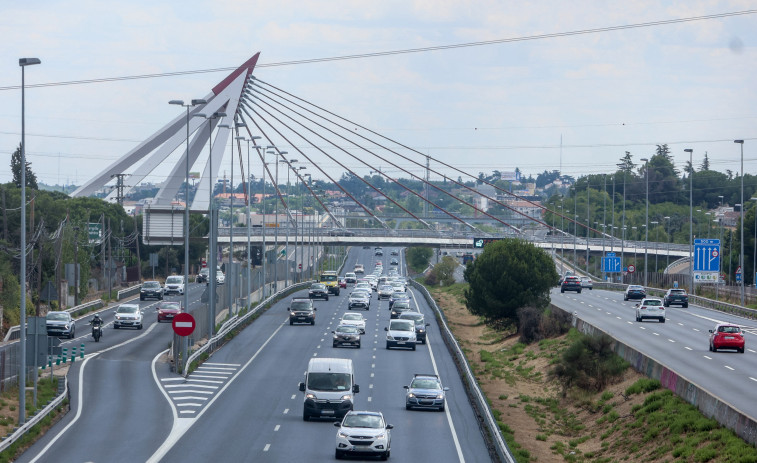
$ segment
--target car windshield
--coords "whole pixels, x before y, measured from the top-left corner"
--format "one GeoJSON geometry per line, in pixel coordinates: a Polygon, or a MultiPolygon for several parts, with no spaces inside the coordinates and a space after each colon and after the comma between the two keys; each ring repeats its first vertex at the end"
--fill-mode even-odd
{"type": "Polygon", "coordinates": [[[348,414],[344,419],[342,426],[346,427],[363,428],[382,428],[383,426],[382,420],[380,416],[375,415],[357,414],[348,414]]]}
{"type": "Polygon", "coordinates": [[[292,310],[309,310],[311,305],[309,301],[292,301],[291,306],[292,310]]]}
{"type": "Polygon", "coordinates": [[[413,321],[397,320],[393,320],[390,325],[390,330],[397,331],[414,331],[415,329],[413,321]]]}
{"type": "Polygon", "coordinates": [[[311,286],[311,289],[321,289],[325,288],[325,285],[321,283],[316,283],[311,286]]]}
{"type": "Polygon", "coordinates": [[[394,303],[393,308],[394,309],[409,309],[409,303],[405,301],[398,301],[394,303]]]}
{"type": "Polygon", "coordinates": [[[160,286],[158,282],[154,281],[150,281],[143,283],[142,287],[145,288],[159,288],[160,286]]]}
{"type": "Polygon", "coordinates": [[[209,273],[209,269],[207,268],[203,268],[200,270],[200,274],[203,275],[208,275],[209,273]]]}
{"type": "Polygon", "coordinates": [[[685,291],[686,290],[677,289],[675,290],[670,290],[670,294],[676,294],[681,295],[686,294],[685,291]]]}
{"type": "Polygon", "coordinates": [[[351,321],[355,320],[362,321],[363,319],[362,315],[360,314],[346,314],[341,318],[344,320],[351,320],[351,321]]]}
{"type": "Polygon", "coordinates": [[[321,275],[320,280],[323,282],[336,282],[338,278],[338,276],[336,275],[321,275]]]}
{"type": "Polygon", "coordinates": [[[176,310],[180,309],[180,304],[178,303],[165,303],[160,305],[160,310],[176,310]]]}
{"type": "Polygon", "coordinates": [[[166,283],[169,284],[175,284],[182,283],[182,277],[178,276],[171,276],[166,279],[166,283]]]}
{"type": "Polygon", "coordinates": [[[421,314],[409,313],[408,314],[404,314],[402,315],[402,319],[409,319],[414,321],[417,323],[423,322],[424,318],[425,317],[421,314]]]}
{"type": "Polygon", "coordinates": [[[368,297],[368,293],[364,291],[353,291],[350,296],[354,298],[363,298],[368,297]]]}
{"type": "Polygon", "coordinates": [[[337,327],[336,331],[337,333],[352,334],[359,334],[359,329],[353,326],[341,325],[337,327]]]}
{"type": "Polygon", "coordinates": [[[643,304],[643,305],[648,306],[661,306],[663,305],[661,300],[658,300],[652,299],[650,300],[645,300],[643,304]]]}
{"type": "Polygon", "coordinates": [[[350,278],[354,278],[356,277],[355,273],[346,273],[345,277],[350,278]]]}
{"type": "Polygon", "coordinates": [[[421,378],[415,378],[411,384],[411,388],[424,389],[442,389],[437,379],[421,378]]]}
{"type": "Polygon", "coordinates": [[[46,318],[48,319],[46,320],[64,321],[68,320],[68,314],[64,313],[48,313],[46,318]]]}
{"type": "Polygon", "coordinates": [[[738,333],[740,332],[740,328],[735,326],[721,326],[718,328],[718,332],[727,333],[738,333]]]}
{"type": "Polygon", "coordinates": [[[628,287],[628,290],[643,290],[643,287],[635,285],[632,285],[628,287]]]}
{"type": "Polygon", "coordinates": [[[393,291],[393,287],[388,285],[385,285],[380,288],[381,291],[393,291]]]}
{"type": "Polygon", "coordinates": [[[320,391],[346,391],[350,389],[350,375],[346,373],[320,372],[308,373],[307,383],[308,389],[320,391]]]}
{"type": "Polygon", "coordinates": [[[117,310],[117,312],[122,313],[136,313],[138,309],[138,307],[134,306],[120,306],[117,310]]]}

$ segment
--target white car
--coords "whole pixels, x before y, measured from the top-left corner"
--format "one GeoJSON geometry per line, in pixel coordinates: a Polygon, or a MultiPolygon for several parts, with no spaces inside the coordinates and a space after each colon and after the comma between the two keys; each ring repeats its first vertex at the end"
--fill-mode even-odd
{"type": "Polygon", "coordinates": [[[378,291],[378,297],[380,300],[383,299],[389,299],[393,293],[394,292],[394,288],[390,285],[384,284],[386,285],[379,286],[378,291]]]}
{"type": "Polygon", "coordinates": [[[368,290],[356,289],[350,294],[348,302],[348,310],[355,308],[359,308],[363,309],[370,310],[371,294],[368,290]]]}
{"type": "Polygon", "coordinates": [[[357,290],[364,290],[369,292],[373,291],[372,290],[370,282],[366,281],[362,281],[357,283],[354,289],[357,290]]]}
{"type": "Polygon", "coordinates": [[[364,273],[364,268],[363,264],[355,264],[354,269],[354,273],[364,273]]]}
{"type": "Polygon", "coordinates": [[[586,276],[582,276],[581,278],[580,276],[581,286],[583,288],[587,288],[590,290],[594,289],[593,288],[593,282],[590,277],[586,276]]]}
{"type": "Polygon", "coordinates": [[[335,459],[341,459],[347,455],[378,456],[383,460],[387,460],[390,456],[391,444],[391,430],[394,426],[386,423],[383,416],[380,412],[362,411],[349,411],[341,422],[337,422],[333,425],[339,428],[336,435],[335,459]]]}
{"type": "Polygon", "coordinates": [[[387,331],[386,340],[386,349],[389,349],[393,347],[408,347],[415,351],[417,339],[416,335],[415,324],[413,320],[401,319],[391,319],[389,327],[385,327],[385,331],[387,331]]]}
{"type": "Polygon", "coordinates": [[[217,270],[216,275],[216,284],[219,285],[223,285],[225,282],[225,276],[223,272],[219,270],[217,270]]]}
{"type": "Polygon", "coordinates": [[[657,319],[661,323],[665,323],[665,308],[662,300],[657,298],[646,298],[636,305],[636,321],[640,322],[647,318],[657,319]]]}
{"type": "Polygon", "coordinates": [[[164,286],[163,294],[165,295],[176,294],[183,295],[185,290],[184,277],[177,275],[173,275],[166,278],[164,286]]]}
{"type": "Polygon", "coordinates": [[[361,313],[345,313],[339,323],[339,325],[354,326],[360,330],[361,334],[365,334],[366,324],[365,319],[361,313]]]}
{"type": "Polygon", "coordinates": [[[122,304],[116,309],[113,327],[117,329],[125,327],[133,327],[141,330],[143,327],[143,313],[138,304],[122,304]]]}

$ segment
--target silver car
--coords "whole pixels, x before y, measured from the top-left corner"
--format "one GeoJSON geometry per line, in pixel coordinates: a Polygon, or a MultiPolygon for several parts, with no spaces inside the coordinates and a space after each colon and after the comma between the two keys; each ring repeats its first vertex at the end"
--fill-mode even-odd
{"type": "Polygon", "coordinates": [[[348,310],[355,308],[359,308],[367,310],[370,310],[371,293],[365,290],[355,290],[349,295],[348,306],[348,310]]]}
{"type": "Polygon", "coordinates": [[[378,296],[379,300],[384,299],[389,299],[393,293],[394,292],[394,288],[390,285],[384,284],[384,285],[378,287],[378,296]]]}
{"type": "Polygon", "coordinates": [[[122,304],[117,309],[115,313],[115,318],[113,326],[116,329],[127,327],[132,327],[141,330],[143,327],[143,313],[138,304],[122,304]]]}
{"type": "Polygon", "coordinates": [[[636,305],[636,321],[640,322],[647,318],[656,319],[661,323],[665,323],[665,308],[662,300],[657,298],[646,298],[636,305]]]}

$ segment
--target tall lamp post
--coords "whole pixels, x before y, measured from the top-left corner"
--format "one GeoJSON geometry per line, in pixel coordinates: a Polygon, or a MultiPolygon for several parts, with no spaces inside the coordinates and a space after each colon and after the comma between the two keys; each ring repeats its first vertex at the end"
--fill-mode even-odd
{"type": "Polygon", "coordinates": [[[649,179],[648,158],[641,158],[640,160],[645,162],[646,191],[646,200],[645,225],[645,248],[644,271],[644,286],[646,287],[648,283],[648,227],[649,197],[649,179]]]}
{"type": "Polygon", "coordinates": [[[294,167],[291,165],[298,162],[297,158],[288,160],[282,158],[279,162],[283,163],[287,165],[287,182],[286,186],[287,198],[286,208],[287,216],[286,242],[285,247],[285,254],[286,258],[285,260],[286,266],[285,287],[289,287],[290,275],[290,266],[289,259],[290,261],[289,246],[289,231],[291,223],[289,219],[291,218],[290,195],[290,172],[294,167]]]}
{"type": "MultiPolygon", "coordinates": [[[[755,277],[754,285],[757,287],[757,203],[755,203],[755,215],[754,238],[753,246],[754,252],[752,273],[755,277]]],[[[757,201],[757,197],[752,197],[751,200],[753,201],[757,201]]]]}
{"type": "Polygon", "coordinates": [[[669,228],[670,216],[666,216],[662,217],[664,218],[666,222],[665,227],[666,235],[668,235],[667,239],[666,262],[666,270],[669,265],[669,258],[670,244],[671,238],[669,235],[669,228]]]}
{"type": "Polygon", "coordinates": [[[20,166],[21,172],[21,199],[20,203],[21,209],[21,228],[20,247],[21,251],[20,262],[20,290],[21,295],[20,304],[20,342],[19,383],[19,425],[25,424],[25,398],[26,376],[26,173],[25,144],[25,67],[31,65],[42,64],[38,58],[20,58],[19,63],[22,73],[22,112],[21,148],[20,152],[21,158],[20,166]]]}
{"type": "MultiPolygon", "coordinates": [[[[206,104],[206,100],[202,99],[192,99],[189,104],[185,104],[183,100],[170,100],[168,104],[181,106],[186,108],[186,142],[185,165],[185,199],[184,222],[184,245],[185,249],[184,256],[184,279],[185,287],[183,300],[184,304],[184,311],[188,311],[189,303],[188,287],[189,283],[189,206],[189,172],[190,168],[189,163],[190,153],[189,140],[190,132],[189,128],[190,112],[191,107],[202,104],[206,104]]],[[[182,342],[182,352],[184,352],[184,346],[182,342]]]]}
{"type": "Polygon", "coordinates": [[[741,207],[740,212],[741,220],[740,243],[740,259],[739,264],[742,274],[740,285],[740,302],[743,307],[745,302],[744,285],[745,276],[744,255],[744,214],[745,210],[744,195],[744,179],[743,156],[743,148],[744,140],[734,140],[734,143],[740,144],[741,160],[741,207]]]}
{"type": "MultiPolygon", "coordinates": [[[[655,272],[657,272],[658,264],[658,256],[659,252],[658,247],[659,244],[658,231],[657,227],[655,227],[655,272]]],[[[651,221],[650,224],[652,225],[656,225],[660,223],[657,221],[651,221]]]]}
{"type": "Polygon", "coordinates": [[[690,228],[689,251],[689,293],[693,295],[694,293],[694,281],[693,270],[694,266],[693,253],[693,149],[684,149],[685,152],[689,153],[691,171],[689,172],[690,184],[690,228]]]}

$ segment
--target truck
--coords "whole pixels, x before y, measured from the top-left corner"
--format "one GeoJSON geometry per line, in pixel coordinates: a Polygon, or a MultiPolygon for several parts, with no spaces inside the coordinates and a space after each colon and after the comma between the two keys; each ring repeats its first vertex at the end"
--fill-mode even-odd
{"type": "Polygon", "coordinates": [[[336,271],[323,271],[319,277],[319,282],[325,284],[329,294],[333,294],[338,296],[340,292],[339,280],[338,275],[336,271]]]}

